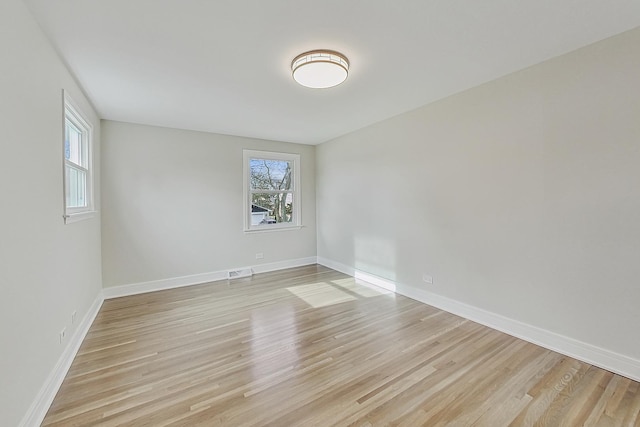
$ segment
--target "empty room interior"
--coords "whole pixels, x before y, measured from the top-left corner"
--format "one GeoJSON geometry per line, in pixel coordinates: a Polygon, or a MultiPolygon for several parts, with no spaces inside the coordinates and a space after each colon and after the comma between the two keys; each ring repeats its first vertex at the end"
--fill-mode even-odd
{"type": "Polygon", "coordinates": [[[297,1],[3,0],[0,4],[2,148],[0,230],[0,374],[0,426],[8,426],[532,426],[639,426],[640,414],[640,3],[636,0],[503,0],[297,1]]]}

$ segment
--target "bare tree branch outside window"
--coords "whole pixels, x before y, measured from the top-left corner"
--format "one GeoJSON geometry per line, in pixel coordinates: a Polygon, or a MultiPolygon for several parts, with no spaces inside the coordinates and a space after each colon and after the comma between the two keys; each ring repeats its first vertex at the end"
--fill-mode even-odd
{"type": "Polygon", "coordinates": [[[284,160],[260,159],[250,159],[250,168],[251,204],[268,211],[268,215],[264,218],[264,223],[285,223],[292,222],[293,212],[293,198],[294,194],[292,186],[292,162],[284,160]]]}

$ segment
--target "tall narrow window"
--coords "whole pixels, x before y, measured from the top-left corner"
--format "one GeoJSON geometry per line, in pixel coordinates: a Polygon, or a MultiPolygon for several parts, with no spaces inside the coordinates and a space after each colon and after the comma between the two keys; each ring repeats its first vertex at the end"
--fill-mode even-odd
{"type": "Polygon", "coordinates": [[[246,231],[299,227],[301,223],[300,202],[300,156],[296,154],[279,153],[259,151],[244,150],[245,197],[244,210],[246,231]]]}
{"type": "Polygon", "coordinates": [[[63,147],[64,161],[64,203],[65,209],[64,216],[66,224],[71,222],[89,217],[93,213],[92,164],[92,127],[65,92],[64,97],[64,143],[63,147]]]}

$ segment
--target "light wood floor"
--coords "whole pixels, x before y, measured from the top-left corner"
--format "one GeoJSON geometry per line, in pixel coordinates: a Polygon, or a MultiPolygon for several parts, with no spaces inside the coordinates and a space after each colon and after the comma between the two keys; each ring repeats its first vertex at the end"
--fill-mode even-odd
{"type": "Polygon", "coordinates": [[[409,299],[357,284],[346,275],[315,265],[225,282],[220,282],[105,301],[44,421],[45,426],[99,425],[104,426],[332,426],[540,426],[627,426],[640,425],[640,383],[561,355],[409,299]]]}

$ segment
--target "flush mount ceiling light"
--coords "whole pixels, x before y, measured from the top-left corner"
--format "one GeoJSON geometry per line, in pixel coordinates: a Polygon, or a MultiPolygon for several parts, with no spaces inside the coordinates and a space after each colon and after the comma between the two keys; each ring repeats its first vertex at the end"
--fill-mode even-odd
{"type": "Polygon", "coordinates": [[[293,59],[291,66],[294,80],[304,86],[311,88],[327,88],[335,86],[345,81],[348,75],[349,65],[348,59],[343,55],[337,52],[329,50],[313,50],[299,55],[293,59]]]}

